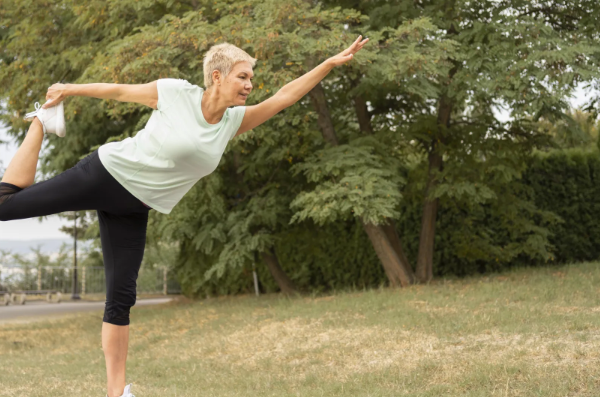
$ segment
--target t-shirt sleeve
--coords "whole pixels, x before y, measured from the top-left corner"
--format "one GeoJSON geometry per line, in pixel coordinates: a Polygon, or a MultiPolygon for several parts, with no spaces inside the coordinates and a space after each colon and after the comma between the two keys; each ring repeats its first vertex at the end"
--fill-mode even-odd
{"type": "Polygon", "coordinates": [[[166,79],[159,79],[157,82],[158,99],[157,108],[158,110],[163,111],[176,102],[184,88],[192,85],[185,80],[170,78],[166,79]]]}
{"type": "Polygon", "coordinates": [[[238,106],[229,109],[229,113],[231,125],[231,134],[229,140],[233,139],[238,131],[242,123],[245,114],[246,106],[238,106]]]}

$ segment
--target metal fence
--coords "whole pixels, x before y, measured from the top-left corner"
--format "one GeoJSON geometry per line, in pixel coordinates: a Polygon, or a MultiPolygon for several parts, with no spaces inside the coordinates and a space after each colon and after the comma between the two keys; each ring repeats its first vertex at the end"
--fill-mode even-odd
{"type": "MultiPolygon", "coordinates": [[[[73,291],[73,282],[74,268],[54,267],[4,266],[0,265],[0,291],[6,291],[10,292],[17,291],[52,290],[67,294],[73,291]]],[[[141,267],[137,281],[137,294],[176,294],[181,292],[180,286],[174,277],[174,273],[165,268],[147,268],[141,267]]],[[[77,288],[80,295],[106,293],[104,267],[77,267],[77,288]]]]}

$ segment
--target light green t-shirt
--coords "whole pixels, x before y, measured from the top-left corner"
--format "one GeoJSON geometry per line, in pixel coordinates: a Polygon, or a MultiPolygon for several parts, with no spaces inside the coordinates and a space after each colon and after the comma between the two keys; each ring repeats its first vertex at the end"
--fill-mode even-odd
{"type": "Polygon", "coordinates": [[[201,111],[201,101],[204,90],[184,80],[174,79],[161,79],[157,81],[158,93],[158,103],[145,127],[134,137],[128,138],[120,142],[109,143],[100,147],[99,156],[102,163],[109,173],[133,195],[147,205],[162,213],[168,214],[198,180],[214,171],[218,165],[227,144],[235,135],[241,125],[245,112],[245,106],[228,108],[218,124],[208,124],[201,111]]]}

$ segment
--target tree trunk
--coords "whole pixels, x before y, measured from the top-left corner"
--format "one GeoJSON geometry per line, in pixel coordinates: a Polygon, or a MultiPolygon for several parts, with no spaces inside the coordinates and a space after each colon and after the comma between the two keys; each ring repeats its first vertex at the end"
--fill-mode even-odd
{"type": "MultiPolygon", "coordinates": [[[[402,250],[399,238],[393,244],[388,237],[385,226],[362,223],[364,229],[369,237],[377,255],[381,262],[391,286],[407,286],[413,281],[412,270],[402,250]]],[[[318,124],[324,138],[328,142],[334,146],[339,145],[326,100],[324,90],[320,82],[309,94],[314,106],[318,113],[318,124]]],[[[367,126],[365,132],[372,131],[370,123],[370,117],[367,110],[365,100],[359,101],[357,107],[360,105],[364,111],[360,113],[359,119],[362,126],[367,126]]],[[[397,236],[394,229],[394,235],[397,236]]]]}
{"type": "Polygon", "coordinates": [[[439,107],[438,116],[438,134],[432,138],[428,159],[429,163],[428,178],[425,193],[421,229],[419,248],[416,272],[416,276],[419,282],[425,283],[430,281],[433,277],[433,262],[435,231],[439,200],[430,198],[438,183],[437,174],[443,170],[443,159],[441,153],[439,152],[438,139],[441,139],[440,134],[443,134],[450,124],[451,114],[453,105],[447,98],[442,97],[439,107]]]}
{"type": "Polygon", "coordinates": [[[411,283],[415,282],[415,276],[413,270],[407,257],[402,247],[401,241],[399,237],[396,229],[395,224],[392,219],[388,225],[382,225],[383,230],[391,244],[399,259],[405,272],[411,283]]]}
{"type": "Polygon", "coordinates": [[[396,287],[400,286],[404,287],[410,285],[412,282],[410,275],[406,272],[405,267],[402,263],[389,239],[386,234],[383,226],[377,226],[363,221],[362,223],[365,231],[369,237],[377,255],[383,266],[391,286],[396,287]]]}
{"type": "Polygon", "coordinates": [[[442,158],[436,153],[430,153],[429,158],[429,172],[425,195],[425,200],[423,210],[419,248],[416,272],[416,276],[419,282],[425,283],[430,281],[433,276],[433,258],[436,220],[439,200],[435,199],[431,200],[429,196],[437,184],[435,172],[440,170],[442,165],[442,158]]]}
{"type": "Polygon", "coordinates": [[[368,135],[372,135],[373,131],[370,119],[371,119],[366,102],[361,95],[357,95],[354,99],[354,105],[357,116],[359,122],[360,130],[368,135]]]}
{"type": "MultiPolygon", "coordinates": [[[[396,253],[404,272],[410,281],[410,283],[413,283],[415,279],[414,273],[410,264],[403,250],[401,242],[396,230],[394,221],[390,219],[390,223],[386,225],[381,225],[382,229],[396,253]]],[[[354,105],[361,132],[368,135],[373,135],[373,130],[371,122],[371,118],[366,101],[361,95],[356,95],[354,98],[354,105]]],[[[353,79],[351,83],[353,87],[358,87],[359,81],[353,79]]]]}
{"type": "Polygon", "coordinates": [[[321,83],[318,83],[309,93],[318,116],[317,122],[323,136],[326,141],[334,146],[338,146],[338,141],[326,100],[325,93],[321,83]]]}
{"type": "Polygon", "coordinates": [[[283,270],[280,265],[277,256],[272,250],[261,254],[263,259],[269,270],[272,276],[275,280],[280,289],[284,294],[291,295],[297,292],[295,287],[293,283],[286,274],[283,270]]]}

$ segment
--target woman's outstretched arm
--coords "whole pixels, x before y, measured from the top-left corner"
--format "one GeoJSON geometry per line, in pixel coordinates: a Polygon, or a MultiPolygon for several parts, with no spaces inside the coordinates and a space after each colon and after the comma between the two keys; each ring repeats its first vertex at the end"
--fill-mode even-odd
{"type": "Polygon", "coordinates": [[[139,103],[150,107],[156,110],[158,99],[157,82],[155,81],[145,84],[119,84],[103,83],[81,84],[62,84],[58,83],[51,86],[48,90],[46,96],[47,102],[41,107],[46,108],[54,106],[63,100],[68,96],[81,96],[92,97],[102,99],[111,99],[123,102],[130,102],[139,103]]]}
{"type": "Polygon", "coordinates": [[[343,64],[351,60],[354,54],[360,50],[367,43],[369,39],[361,40],[363,36],[359,36],[353,44],[341,53],[327,60],[309,72],[282,87],[274,96],[256,105],[247,107],[245,113],[244,118],[236,136],[254,128],[266,121],[282,110],[294,104],[311,90],[335,67],[343,64]]]}

